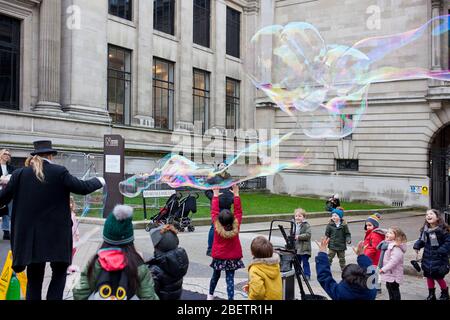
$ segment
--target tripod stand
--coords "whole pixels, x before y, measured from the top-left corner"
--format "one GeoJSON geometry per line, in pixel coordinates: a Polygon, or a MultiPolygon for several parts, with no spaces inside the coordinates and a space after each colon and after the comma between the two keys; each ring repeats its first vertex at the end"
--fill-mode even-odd
{"type": "Polygon", "coordinates": [[[284,227],[282,225],[278,225],[282,235],[286,242],[285,246],[281,248],[277,248],[278,251],[288,253],[291,257],[293,264],[296,277],[300,290],[301,300],[326,300],[326,298],[322,296],[314,294],[314,293],[308,279],[306,277],[298,257],[296,253],[295,243],[296,225],[293,221],[285,220],[272,220],[269,235],[269,242],[271,237],[273,223],[276,221],[282,222],[286,222],[291,224],[290,233],[288,237],[284,227]],[[306,294],[302,283],[302,279],[305,284],[310,294],[306,294]]]}

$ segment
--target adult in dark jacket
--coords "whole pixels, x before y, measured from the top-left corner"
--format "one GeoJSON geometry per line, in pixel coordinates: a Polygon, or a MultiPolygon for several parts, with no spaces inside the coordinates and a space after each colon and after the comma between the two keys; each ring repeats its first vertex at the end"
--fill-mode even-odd
{"type": "MultiPolygon", "coordinates": [[[[232,205],[234,201],[234,195],[230,188],[220,189],[219,200],[219,209],[221,210],[226,209],[230,210],[232,205]]],[[[218,185],[227,180],[231,178],[231,176],[227,171],[223,171],[223,172],[207,180],[208,185],[218,185]]],[[[209,256],[211,255],[212,246],[214,238],[214,227],[212,223],[208,235],[208,246],[206,254],[209,256]]],[[[211,203],[213,196],[213,190],[208,190],[204,192],[211,203]]],[[[223,170],[227,164],[221,163],[218,167],[218,171],[223,170]]]]}
{"type": "Polygon", "coordinates": [[[375,300],[377,292],[376,287],[375,268],[371,267],[373,262],[368,257],[363,254],[364,249],[362,240],[358,245],[356,250],[354,250],[357,255],[357,264],[350,264],[346,266],[342,272],[342,280],[339,284],[334,280],[331,272],[330,265],[328,261],[327,250],[329,239],[323,238],[319,246],[319,252],[316,258],[316,265],[317,279],[322,287],[330,297],[333,300],[375,300]],[[368,285],[373,285],[373,288],[369,288],[368,285]],[[372,276],[373,281],[370,281],[372,276]]]}
{"type": "Polygon", "coordinates": [[[422,268],[424,276],[427,278],[427,284],[429,291],[429,295],[426,300],[436,300],[435,291],[435,286],[434,282],[437,281],[441,288],[442,293],[439,299],[442,300],[449,300],[449,296],[448,287],[444,279],[450,270],[449,258],[450,254],[450,232],[449,227],[445,223],[442,216],[438,210],[432,209],[427,211],[424,225],[420,231],[420,236],[413,246],[417,253],[423,248],[424,250],[422,257],[422,268]]]}
{"type": "Polygon", "coordinates": [[[43,280],[46,262],[50,262],[52,269],[52,278],[47,295],[47,300],[58,300],[62,299],[66,278],[66,271],[72,260],[72,224],[70,208],[70,193],[86,195],[100,188],[105,184],[103,178],[96,178],[86,181],[79,180],[71,175],[66,168],[52,163],[53,156],[58,152],[51,147],[51,141],[38,141],[33,143],[35,148],[33,154],[32,165],[15,171],[5,189],[0,192],[0,205],[4,205],[13,200],[14,204],[12,212],[11,235],[11,244],[13,256],[13,271],[20,272],[27,268],[28,285],[27,290],[27,300],[41,300],[43,280]]]}
{"type": "MultiPolygon", "coordinates": [[[[10,164],[11,160],[11,155],[9,149],[2,149],[0,152],[0,190],[4,188],[8,182],[12,173],[17,169],[10,164]]],[[[7,204],[9,205],[0,206],[0,217],[2,217],[2,222],[3,240],[10,240],[10,219],[11,215],[12,203],[7,204]]]]}
{"type": "Polygon", "coordinates": [[[162,300],[179,300],[181,296],[182,292],[183,277],[186,275],[189,264],[189,260],[186,252],[183,248],[179,247],[179,240],[176,234],[177,232],[175,228],[171,225],[165,225],[153,229],[149,232],[154,246],[154,257],[147,262],[148,265],[152,274],[155,285],[155,290],[161,301],[162,300]]]}

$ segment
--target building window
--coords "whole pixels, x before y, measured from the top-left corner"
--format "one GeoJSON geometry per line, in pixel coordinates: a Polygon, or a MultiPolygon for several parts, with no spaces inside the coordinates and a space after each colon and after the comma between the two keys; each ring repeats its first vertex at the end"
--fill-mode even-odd
{"type": "Polygon", "coordinates": [[[194,69],[193,74],[193,114],[193,120],[195,128],[201,128],[201,131],[203,134],[208,127],[209,112],[210,92],[210,74],[209,72],[197,69],[194,69]]]}
{"type": "Polygon", "coordinates": [[[194,0],[193,30],[193,42],[202,46],[210,48],[210,0],[194,0]]]}
{"type": "Polygon", "coordinates": [[[227,6],[227,11],[226,34],[226,54],[239,58],[240,56],[240,12],[237,11],[228,7],[227,6]]]}
{"type": "Polygon", "coordinates": [[[173,126],[172,122],[174,105],[174,63],[160,59],[154,58],[153,65],[153,113],[155,128],[172,130],[173,126]]]}
{"type": "MultiPolygon", "coordinates": [[[[341,132],[345,134],[352,132],[353,128],[353,115],[351,114],[342,114],[341,117],[341,132]]],[[[343,140],[352,140],[352,133],[349,134],[343,137],[343,140]]]]}
{"type": "Polygon", "coordinates": [[[132,0],[109,0],[109,14],[125,19],[132,21],[132,0]]]}
{"type": "Polygon", "coordinates": [[[359,169],[359,160],[349,159],[338,159],[336,160],[337,164],[337,171],[358,171],[359,169]]]}
{"type": "Polygon", "coordinates": [[[19,110],[19,86],[20,64],[20,21],[0,14],[0,108],[12,109],[19,110]]]}
{"type": "Polygon", "coordinates": [[[175,0],[154,0],[154,29],[168,34],[174,35],[174,28],[175,6],[175,0]]]}
{"type": "Polygon", "coordinates": [[[226,129],[239,129],[239,117],[240,95],[240,82],[233,79],[227,78],[226,83],[226,129]]]}
{"type": "Polygon", "coordinates": [[[108,110],[113,123],[129,125],[130,124],[131,102],[131,51],[129,50],[110,45],[109,44],[108,52],[108,110]]]}

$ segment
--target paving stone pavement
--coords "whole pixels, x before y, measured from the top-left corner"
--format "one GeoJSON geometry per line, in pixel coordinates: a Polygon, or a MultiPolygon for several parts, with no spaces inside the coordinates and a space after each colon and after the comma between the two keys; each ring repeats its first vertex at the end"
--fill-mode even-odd
{"type": "MultiPolygon", "coordinates": [[[[189,255],[190,263],[188,272],[184,279],[184,289],[203,294],[207,294],[212,270],[209,266],[211,258],[206,256],[207,236],[210,226],[201,226],[191,233],[179,233],[180,246],[185,248],[189,255]]],[[[95,253],[102,242],[102,226],[98,225],[80,224],[81,243],[74,257],[74,264],[83,268],[95,253]]],[[[426,282],[424,278],[406,274],[404,283],[400,287],[403,300],[423,300],[427,295],[426,282]]],[[[251,260],[250,243],[256,236],[269,233],[261,231],[268,228],[266,224],[250,224],[242,225],[241,229],[240,238],[243,250],[243,260],[246,267],[251,260]]],[[[143,256],[146,261],[153,255],[153,247],[148,233],[144,230],[135,230],[135,244],[138,250],[143,256]]],[[[397,213],[385,218],[385,224],[390,219],[398,225],[413,225],[411,235],[421,226],[414,226],[423,220],[416,215],[424,213],[410,212],[408,213],[397,213]]],[[[245,269],[241,269],[236,272],[235,279],[235,300],[246,300],[248,295],[241,289],[247,281],[247,273],[245,269]]],[[[79,280],[80,272],[68,275],[63,299],[72,300],[72,289],[79,280]]],[[[315,294],[326,296],[326,294],[320,286],[315,277],[315,267],[314,258],[310,259],[312,273],[311,286],[315,294]]],[[[224,273],[216,286],[215,297],[227,299],[225,279],[224,273]]],[[[405,256],[405,266],[409,266],[409,262],[415,255],[412,246],[413,241],[409,241],[408,250],[405,256]]],[[[43,294],[44,299],[49,284],[51,268],[47,265],[43,294]]],[[[340,270],[336,258],[331,269],[336,280],[340,281],[340,270]]],[[[311,225],[321,231],[323,223],[327,223],[328,219],[319,219],[310,221],[311,225]]],[[[356,254],[350,249],[346,251],[347,264],[356,262],[356,254]]],[[[282,237],[274,235],[271,240],[274,245],[282,246],[286,243],[282,237]]],[[[377,295],[377,300],[388,300],[388,294],[384,285],[381,294],[377,295]]],[[[349,221],[353,220],[355,224],[352,228],[361,227],[357,224],[366,217],[349,217],[349,221]]],[[[297,282],[295,280],[295,299],[301,299],[297,282]]],[[[317,255],[317,245],[313,241],[313,257],[317,255]]],[[[314,240],[320,238],[321,234],[312,235],[314,240]]],[[[450,283],[450,276],[445,279],[450,283]]],[[[413,239],[408,235],[409,239],[413,239]]]]}

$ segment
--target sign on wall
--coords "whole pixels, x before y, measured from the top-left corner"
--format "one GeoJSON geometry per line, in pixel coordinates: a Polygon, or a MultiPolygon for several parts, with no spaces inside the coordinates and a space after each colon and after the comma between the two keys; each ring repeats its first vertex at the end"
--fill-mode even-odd
{"type": "Polygon", "coordinates": [[[429,194],[429,190],[428,186],[423,186],[411,185],[410,188],[410,192],[412,193],[421,194],[425,196],[428,196],[429,194]]]}

